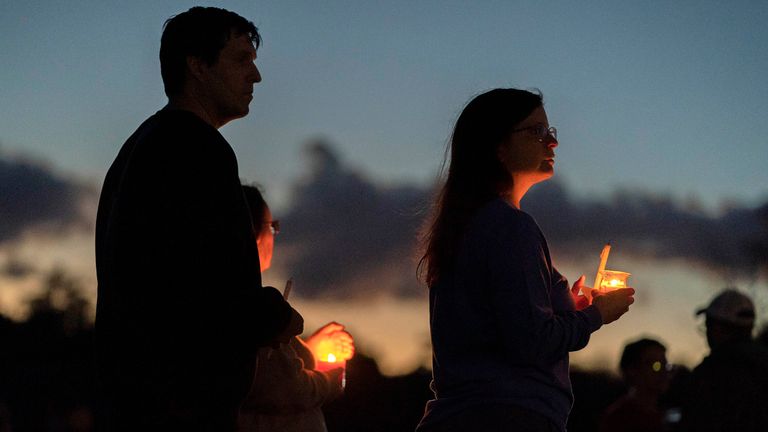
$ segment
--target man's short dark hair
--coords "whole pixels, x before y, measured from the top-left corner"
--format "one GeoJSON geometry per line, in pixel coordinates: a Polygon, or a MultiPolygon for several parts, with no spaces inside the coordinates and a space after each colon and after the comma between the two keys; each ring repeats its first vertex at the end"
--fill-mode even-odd
{"type": "Polygon", "coordinates": [[[253,23],[233,12],[224,9],[211,7],[193,7],[187,11],[171,17],[165,22],[161,42],[160,55],[161,73],[166,95],[170,97],[180,93],[184,85],[187,56],[193,56],[202,59],[206,64],[211,65],[215,64],[221,51],[232,36],[247,35],[257,49],[262,41],[257,29],[253,23]]]}

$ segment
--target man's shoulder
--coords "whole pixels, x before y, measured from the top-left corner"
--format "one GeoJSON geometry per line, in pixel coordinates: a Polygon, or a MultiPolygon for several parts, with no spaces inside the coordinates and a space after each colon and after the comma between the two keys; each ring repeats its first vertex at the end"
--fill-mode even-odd
{"type": "Polygon", "coordinates": [[[191,112],[180,110],[170,110],[164,109],[157,112],[145,120],[139,127],[134,135],[138,139],[159,138],[168,138],[183,137],[198,140],[223,139],[216,129],[206,123],[201,119],[191,112]]]}
{"type": "Polygon", "coordinates": [[[725,348],[720,348],[711,352],[694,370],[694,374],[719,374],[724,373],[730,376],[739,373],[745,373],[753,375],[757,372],[764,376],[768,375],[768,350],[756,343],[752,342],[735,344],[725,348]]]}
{"type": "Polygon", "coordinates": [[[194,114],[188,111],[163,109],[146,119],[126,141],[121,151],[124,155],[132,160],[144,160],[148,158],[161,162],[167,159],[211,159],[211,151],[215,152],[228,147],[227,142],[216,129],[206,123],[194,114]]]}

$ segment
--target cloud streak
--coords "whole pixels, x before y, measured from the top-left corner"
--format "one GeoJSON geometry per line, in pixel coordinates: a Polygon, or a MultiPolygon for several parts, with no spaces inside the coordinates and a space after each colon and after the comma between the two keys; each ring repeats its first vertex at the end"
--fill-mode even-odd
{"type": "MultiPolygon", "coordinates": [[[[329,143],[315,140],[305,147],[310,161],[306,176],[294,184],[291,204],[282,219],[285,229],[278,241],[275,263],[285,275],[295,277],[302,288],[300,294],[309,297],[327,297],[369,296],[385,293],[401,296],[422,296],[425,290],[416,279],[417,235],[432,197],[432,190],[406,185],[390,187],[377,184],[360,171],[347,166],[329,143]]],[[[524,209],[535,217],[546,234],[551,247],[563,258],[574,260],[584,259],[584,250],[598,250],[606,240],[621,248],[623,254],[654,259],[683,259],[731,280],[745,277],[754,279],[766,267],[768,244],[768,203],[759,209],[732,207],[718,216],[712,216],[694,206],[686,207],[675,202],[672,198],[637,190],[619,190],[608,200],[576,199],[571,196],[564,184],[553,181],[535,186],[523,202],[524,209]]]]}
{"type": "Polygon", "coordinates": [[[26,230],[42,226],[57,229],[74,226],[91,227],[95,216],[84,214],[84,201],[89,198],[93,198],[95,194],[91,188],[60,176],[43,163],[21,158],[10,158],[0,154],[0,243],[16,238],[26,230]]]}
{"type": "MultiPolygon", "coordinates": [[[[305,175],[292,185],[289,208],[283,215],[275,215],[283,222],[283,231],[278,239],[274,265],[285,276],[295,278],[298,295],[310,298],[348,298],[393,295],[401,297],[423,296],[426,290],[416,277],[418,231],[426,215],[434,192],[429,188],[406,184],[383,185],[369,178],[364,171],[350,167],[328,142],[317,140],[307,144],[305,150],[309,161],[305,175]]],[[[538,220],[557,258],[575,261],[586,259],[584,251],[599,251],[604,241],[611,241],[622,255],[655,259],[682,259],[731,281],[753,280],[768,273],[768,203],[756,208],[733,206],[715,217],[694,206],[679,204],[669,197],[638,190],[616,191],[611,199],[574,198],[563,182],[549,181],[534,187],[523,202],[523,207],[538,220]]],[[[62,228],[79,227],[90,235],[95,216],[95,189],[63,177],[42,163],[0,156],[0,246],[8,246],[27,231],[55,233],[62,228]]],[[[19,277],[31,272],[34,266],[11,253],[0,270],[7,275],[19,277]]]]}
{"type": "Polygon", "coordinates": [[[294,185],[290,209],[282,219],[285,227],[276,254],[277,262],[304,287],[301,293],[311,297],[321,295],[372,295],[384,291],[401,295],[414,292],[418,285],[414,269],[415,255],[413,246],[422,216],[420,211],[426,201],[427,191],[412,186],[384,187],[376,184],[360,173],[344,165],[330,145],[321,141],[315,141],[307,145],[306,150],[310,163],[308,175],[294,185]]]}
{"type": "Polygon", "coordinates": [[[755,278],[760,270],[759,246],[765,247],[768,226],[763,215],[768,204],[758,208],[731,207],[718,216],[708,215],[696,206],[688,208],[676,203],[672,198],[638,190],[622,190],[615,192],[612,198],[606,201],[583,199],[574,201],[562,184],[552,182],[536,186],[524,203],[527,211],[534,215],[553,245],[567,256],[578,257],[583,250],[598,250],[602,243],[610,241],[631,255],[659,259],[683,259],[719,273],[730,281],[742,277],[755,278]]]}

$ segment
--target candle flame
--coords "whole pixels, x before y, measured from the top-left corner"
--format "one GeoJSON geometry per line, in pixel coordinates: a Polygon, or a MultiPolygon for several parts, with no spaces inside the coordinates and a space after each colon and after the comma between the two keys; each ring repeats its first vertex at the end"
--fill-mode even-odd
{"type": "Polygon", "coordinates": [[[328,353],[327,358],[327,362],[332,363],[336,362],[336,356],[332,353],[328,353]]]}

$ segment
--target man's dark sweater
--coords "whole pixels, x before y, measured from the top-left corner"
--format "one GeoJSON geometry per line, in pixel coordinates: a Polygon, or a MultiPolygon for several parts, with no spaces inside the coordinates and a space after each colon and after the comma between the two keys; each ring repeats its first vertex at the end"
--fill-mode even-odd
{"type": "Polygon", "coordinates": [[[218,131],[190,112],[163,110],[146,120],[124,144],[105,179],[99,204],[96,234],[96,254],[98,294],[96,322],[99,400],[98,428],[104,430],[234,430],[238,407],[251,386],[257,349],[267,344],[289,324],[291,308],[274,288],[262,288],[256,247],[246,202],[242,194],[234,152],[218,131]]]}
{"type": "Polygon", "coordinates": [[[436,398],[429,402],[422,425],[435,424],[450,420],[450,416],[472,406],[491,403],[513,405],[539,413],[564,430],[573,399],[570,382],[568,353],[583,348],[587,343],[591,333],[599,328],[602,322],[599,312],[593,305],[576,312],[567,282],[552,265],[546,240],[534,220],[527,214],[510,206],[500,198],[480,209],[469,224],[453,265],[430,290],[430,320],[433,349],[433,388],[436,398]]]}

